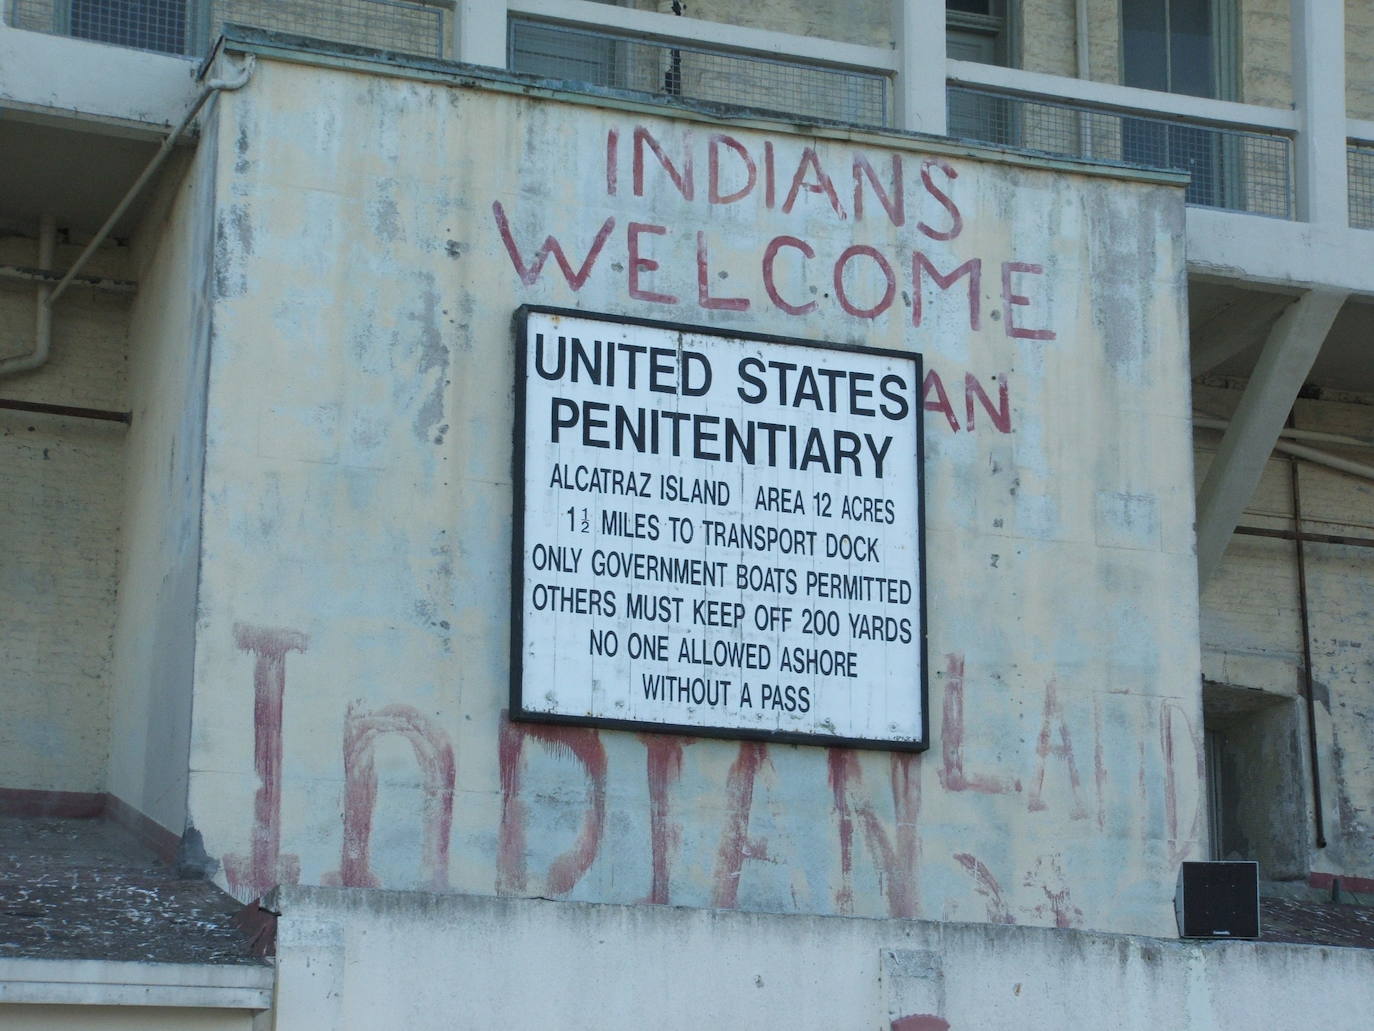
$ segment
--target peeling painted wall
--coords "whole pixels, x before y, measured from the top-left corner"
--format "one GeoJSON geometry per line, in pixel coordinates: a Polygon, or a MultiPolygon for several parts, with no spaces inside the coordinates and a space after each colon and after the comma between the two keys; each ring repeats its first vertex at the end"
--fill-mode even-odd
{"type": "Polygon", "coordinates": [[[825,138],[740,126],[712,145],[718,127],[650,114],[261,60],[251,86],[222,102],[216,162],[214,304],[190,794],[191,817],[240,898],[282,883],[370,885],[799,912],[967,919],[1170,933],[1176,863],[1205,850],[1199,782],[1201,752],[1180,195],[1175,187],[889,149],[876,138],[825,138]],[[506,723],[513,367],[510,314],[526,302],[925,351],[932,750],[918,757],[506,723]],[[893,168],[906,190],[898,212],[893,168]]]}
{"type": "MultiPolygon", "coordinates": [[[[1207,680],[1264,695],[1258,701],[1292,706],[1300,744],[1295,754],[1263,727],[1241,737],[1270,745],[1270,763],[1256,768],[1257,783],[1243,784],[1231,804],[1255,806],[1274,840],[1292,839],[1301,853],[1301,864],[1279,872],[1305,880],[1311,870],[1374,879],[1374,818],[1369,804],[1374,795],[1374,716],[1369,707],[1374,679],[1374,552],[1364,548],[1308,542],[1304,547],[1317,724],[1317,754],[1321,772],[1326,849],[1315,848],[1305,707],[1300,702],[1304,688],[1295,544],[1291,541],[1235,536],[1202,599],[1203,670],[1207,680]],[[1296,797],[1280,789],[1281,779],[1296,786],[1296,797]]],[[[1303,528],[1312,533],[1374,538],[1374,485],[1341,472],[1304,462],[1299,467],[1303,528]]],[[[1292,464],[1286,457],[1271,457],[1241,523],[1284,530],[1292,528],[1292,464]]],[[[1374,439],[1374,407],[1366,403],[1299,400],[1294,411],[1299,428],[1374,439]]],[[[1240,391],[1200,386],[1195,396],[1199,411],[1227,418],[1239,401],[1240,391]]],[[[1217,434],[1199,432],[1197,474],[1203,476],[1217,445],[1217,434]]],[[[1369,451],[1321,444],[1319,448],[1367,463],[1369,451]]]]}
{"type": "MultiPolygon", "coordinates": [[[[109,679],[117,577],[117,541],[121,495],[120,465],[125,433],[122,425],[0,410],[0,626],[0,787],[85,792],[104,791],[110,742],[109,679]]],[[[55,308],[50,362],[36,370],[0,379],[0,397],[80,407],[123,409],[126,404],[125,364],[129,298],[75,287],[55,308]]],[[[35,290],[9,282],[0,287],[0,356],[32,352],[35,335],[35,290]]],[[[0,262],[31,266],[37,264],[33,239],[0,238],[0,262]]],[[[128,274],[128,252],[112,247],[98,254],[91,268],[116,277],[128,274]]],[[[59,245],[56,262],[71,262],[79,248],[59,245]]]]}

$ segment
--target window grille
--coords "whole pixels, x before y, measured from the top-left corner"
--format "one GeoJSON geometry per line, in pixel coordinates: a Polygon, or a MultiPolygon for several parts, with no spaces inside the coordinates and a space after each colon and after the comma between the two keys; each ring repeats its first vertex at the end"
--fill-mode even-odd
{"type": "Polygon", "coordinates": [[[884,75],[832,68],[800,61],[740,55],[696,44],[649,41],[607,32],[552,25],[516,17],[509,19],[508,56],[510,70],[584,85],[747,107],[823,120],[875,126],[890,125],[888,81],[884,75]]]}
{"type": "Polygon", "coordinates": [[[951,86],[948,91],[949,134],[963,139],[1060,156],[1154,167],[1186,172],[1193,177],[1187,189],[1188,204],[1283,218],[1293,218],[1292,140],[1282,134],[1207,125],[1104,108],[1025,97],[970,87],[951,86]]]}
{"type": "Polygon", "coordinates": [[[1374,141],[1349,140],[1347,147],[1349,222],[1351,227],[1363,229],[1374,229],[1374,141]]]}
{"type": "Polygon", "coordinates": [[[18,28],[65,35],[139,49],[189,55],[200,53],[225,21],[336,42],[429,57],[447,57],[451,13],[443,7],[415,0],[11,0],[9,23],[18,28]]]}

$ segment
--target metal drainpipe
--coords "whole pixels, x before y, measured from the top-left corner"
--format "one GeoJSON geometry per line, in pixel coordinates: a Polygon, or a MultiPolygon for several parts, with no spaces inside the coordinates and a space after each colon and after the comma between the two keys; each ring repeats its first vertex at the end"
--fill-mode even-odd
{"type": "MultiPolygon", "coordinates": [[[[1313,796],[1315,843],[1318,850],[1326,847],[1316,725],[1316,711],[1312,665],[1309,612],[1305,570],[1305,556],[1300,489],[1300,464],[1295,458],[1291,463],[1291,483],[1300,626],[1302,641],[1303,666],[1311,781],[1313,796]]],[[[1289,426],[1293,425],[1293,417],[1290,413],[1289,426]]]]}
{"type": "MultiPolygon", "coordinates": [[[[1374,481],[1374,466],[1350,460],[1321,450],[1280,439],[1273,445],[1275,451],[1294,456],[1369,480],[1374,481]]],[[[1344,438],[1340,435],[1290,429],[1283,430],[1281,436],[1291,433],[1295,436],[1301,434],[1300,439],[1316,439],[1333,443],[1341,446],[1370,447],[1369,442],[1354,438],[1344,438]]],[[[1230,425],[1229,421],[1207,417],[1195,417],[1193,421],[1195,427],[1209,429],[1224,430],[1230,425]]]]}
{"type": "MultiPolygon", "coordinates": [[[[31,352],[0,359],[0,376],[21,372],[40,366],[46,362],[51,340],[51,315],[50,298],[53,288],[45,283],[36,289],[35,346],[31,352]]],[[[51,213],[40,216],[38,238],[38,268],[44,271],[52,271],[55,258],[56,238],[56,219],[51,213]]]]}
{"type": "Polygon", "coordinates": [[[1076,77],[1081,80],[1086,80],[1090,78],[1090,38],[1088,0],[1076,0],[1075,9],[1076,77]]]}
{"type": "MultiPolygon", "coordinates": [[[[27,354],[0,361],[0,376],[31,370],[46,363],[51,347],[52,307],[73,281],[170,154],[179,138],[210,97],[218,92],[238,90],[248,83],[256,58],[248,54],[238,76],[232,79],[212,79],[205,82],[199,94],[181,119],[163,140],[159,149],[85,248],[55,287],[40,286],[38,293],[37,336],[34,350],[27,354]]],[[[51,268],[50,253],[46,267],[51,268]]],[[[40,264],[42,259],[40,231],[40,264]]]]}

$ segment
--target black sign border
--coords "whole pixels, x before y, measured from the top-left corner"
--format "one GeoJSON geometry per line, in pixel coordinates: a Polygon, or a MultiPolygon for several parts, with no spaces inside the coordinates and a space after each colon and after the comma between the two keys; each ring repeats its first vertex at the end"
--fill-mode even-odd
{"type": "Polygon", "coordinates": [[[512,316],[515,357],[515,371],[512,479],[511,617],[509,715],[511,721],[671,734],[687,737],[761,741],[787,744],[920,753],[930,748],[929,676],[926,592],[924,426],[921,392],[924,376],[923,353],[806,339],[544,305],[521,305],[512,316]],[[766,343],[778,343],[824,350],[863,354],[912,361],[915,368],[913,406],[916,427],[917,491],[917,522],[920,680],[919,686],[923,727],[919,740],[862,738],[751,728],[709,727],[601,717],[557,714],[525,709],[523,693],[523,615],[525,512],[526,386],[528,371],[527,325],[530,314],[550,315],[766,343]]]}

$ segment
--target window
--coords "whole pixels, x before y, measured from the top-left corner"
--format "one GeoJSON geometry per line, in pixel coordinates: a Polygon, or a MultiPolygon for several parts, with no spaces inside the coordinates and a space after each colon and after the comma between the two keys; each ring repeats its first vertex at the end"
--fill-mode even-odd
{"type": "Polygon", "coordinates": [[[128,47],[182,55],[189,51],[187,0],[70,0],[68,29],[71,36],[128,47]]]}
{"type": "Polygon", "coordinates": [[[1011,65],[1010,41],[1010,22],[1007,9],[1008,0],[947,0],[947,56],[954,59],[999,65],[1011,65]]]}
{"type": "Polygon", "coordinates": [[[1121,29],[1123,82],[1129,86],[1217,99],[1236,99],[1236,16],[1234,0],[1123,0],[1121,29]]]}
{"type": "MultiPolygon", "coordinates": [[[[1122,64],[1124,85],[1216,99],[1232,99],[1236,96],[1235,0],[1124,0],[1122,7],[1122,64]]],[[[1234,154],[1228,162],[1223,143],[1217,133],[1184,125],[1172,125],[1128,119],[1123,123],[1122,156],[1126,161],[1186,171],[1193,176],[1185,199],[1193,204],[1225,208],[1236,187],[1225,178],[1224,169],[1235,166],[1234,154]]]]}
{"type": "MultiPolygon", "coordinates": [[[[947,0],[946,42],[948,58],[997,65],[1011,65],[1011,36],[1007,5],[1010,0],[947,0]]],[[[1015,108],[1005,99],[984,94],[961,92],[951,95],[948,116],[948,134],[953,137],[1016,146],[1018,133],[1014,124],[1015,108]]]]}

